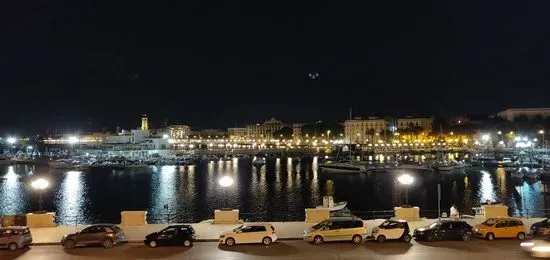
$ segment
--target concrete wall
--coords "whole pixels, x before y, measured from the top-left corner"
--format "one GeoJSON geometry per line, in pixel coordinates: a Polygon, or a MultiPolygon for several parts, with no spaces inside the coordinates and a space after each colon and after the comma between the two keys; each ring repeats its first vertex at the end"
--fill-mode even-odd
{"type": "Polygon", "coordinates": [[[147,224],[146,218],[147,214],[147,211],[122,211],[121,214],[121,226],[142,226],[147,224]]]}
{"type": "Polygon", "coordinates": [[[329,218],[330,216],[330,212],[328,208],[311,208],[309,209],[305,209],[306,218],[305,221],[307,223],[318,223],[323,221],[329,218]]]}
{"type": "Polygon", "coordinates": [[[31,228],[48,227],[54,227],[57,225],[54,221],[55,217],[55,213],[53,212],[47,212],[49,213],[39,214],[29,213],[26,215],[27,221],[27,226],[31,228]]]}
{"type": "Polygon", "coordinates": [[[214,220],[214,224],[236,224],[240,223],[239,214],[239,210],[215,210],[214,214],[215,216],[214,220]]]}

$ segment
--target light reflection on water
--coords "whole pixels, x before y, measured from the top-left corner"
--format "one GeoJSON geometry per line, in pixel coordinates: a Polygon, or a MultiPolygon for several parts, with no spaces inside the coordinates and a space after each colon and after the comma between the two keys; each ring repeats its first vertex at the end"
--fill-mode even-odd
{"type": "MultiPolygon", "coordinates": [[[[12,166],[0,168],[0,214],[20,214],[36,210],[38,197],[27,185],[33,174],[47,177],[52,184],[44,194],[44,206],[50,210],[56,210],[60,223],[73,224],[77,215],[79,223],[96,221],[109,222],[119,222],[121,210],[147,210],[152,222],[166,222],[168,213],[171,221],[192,222],[212,218],[214,209],[228,207],[240,209],[243,219],[251,218],[265,220],[303,220],[304,208],[321,205],[326,180],[332,180],[335,188],[335,201],[347,201],[351,211],[387,210],[404,202],[405,189],[394,182],[398,173],[382,173],[370,175],[327,175],[317,171],[317,157],[311,165],[293,164],[291,160],[269,159],[262,168],[253,167],[250,160],[236,160],[205,163],[187,167],[177,166],[152,167],[142,170],[114,171],[102,169],[93,169],[85,172],[55,170],[45,167],[12,166]],[[234,179],[234,184],[226,188],[220,186],[218,182],[221,177],[228,175],[234,179]]],[[[541,192],[541,183],[536,181],[516,181],[503,168],[472,171],[464,173],[442,175],[442,209],[447,210],[453,202],[462,210],[467,210],[479,203],[487,201],[502,202],[509,206],[511,213],[518,215],[531,215],[536,211],[550,206],[541,192]]],[[[409,203],[427,211],[437,209],[437,187],[440,177],[435,174],[410,173],[415,177],[415,182],[409,189],[409,203]]]]}

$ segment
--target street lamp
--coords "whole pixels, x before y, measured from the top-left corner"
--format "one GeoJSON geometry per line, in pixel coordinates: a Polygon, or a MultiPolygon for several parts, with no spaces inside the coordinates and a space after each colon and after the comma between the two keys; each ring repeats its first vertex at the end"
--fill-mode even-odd
{"type": "Polygon", "coordinates": [[[542,135],[542,147],[544,150],[545,144],[545,131],[541,129],[538,133],[542,135]]]}
{"type": "Polygon", "coordinates": [[[42,196],[43,190],[44,190],[49,186],[49,182],[46,179],[42,178],[38,178],[31,183],[31,187],[39,192],[39,211],[43,210],[42,209],[42,196]]]}
{"type": "Polygon", "coordinates": [[[408,174],[404,174],[398,177],[399,184],[400,183],[406,187],[406,203],[408,206],[408,187],[414,182],[414,178],[410,175],[408,174]]]}
{"type": "Polygon", "coordinates": [[[233,185],[234,181],[232,177],[228,176],[225,176],[219,179],[219,185],[224,188],[225,188],[225,193],[226,207],[227,209],[228,201],[228,195],[227,197],[228,188],[233,185]]]}

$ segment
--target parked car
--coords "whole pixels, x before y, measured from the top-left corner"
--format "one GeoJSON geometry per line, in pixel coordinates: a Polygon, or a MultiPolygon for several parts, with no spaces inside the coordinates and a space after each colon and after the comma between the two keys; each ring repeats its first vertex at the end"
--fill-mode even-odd
{"type": "Polygon", "coordinates": [[[173,246],[182,245],[188,247],[192,245],[195,240],[195,232],[192,226],[188,225],[171,225],[160,231],[152,233],[146,236],[144,243],[149,246],[153,248],[160,246],[173,246]]]}
{"type": "Polygon", "coordinates": [[[7,248],[12,251],[29,246],[32,242],[32,236],[30,231],[28,227],[18,226],[14,226],[10,227],[6,227],[0,228],[0,248],[7,248]]]}
{"type": "Polygon", "coordinates": [[[377,241],[377,242],[382,243],[388,240],[401,240],[406,242],[410,242],[412,238],[410,234],[409,226],[406,220],[394,219],[390,219],[385,221],[377,227],[373,228],[372,233],[370,238],[377,241]]]}
{"type": "Polygon", "coordinates": [[[516,238],[520,240],[524,240],[526,236],[525,228],[523,223],[521,220],[513,218],[489,218],[484,222],[475,226],[474,233],[476,237],[484,238],[488,240],[493,240],[496,238],[516,238]]]}
{"type": "Polygon", "coordinates": [[[437,240],[456,240],[469,241],[472,236],[472,228],[469,224],[464,221],[458,220],[441,220],[433,223],[427,226],[415,229],[413,236],[416,240],[432,241],[437,240]]]}
{"type": "Polygon", "coordinates": [[[548,219],[542,220],[544,221],[537,222],[531,225],[530,231],[529,234],[533,236],[546,236],[550,235],[550,219],[546,218],[548,219]]]}
{"type": "Polygon", "coordinates": [[[61,245],[67,249],[72,249],[77,246],[84,245],[95,245],[99,244],[106,248],[110,248],[122,242],[126,241],[126,237],[125,234],[121,228],[113,224],[96,224],[85,228],[81,231],[73,234],[64,235],[61,241],[61,245]]]}
{"type": "Polygon", "coordinates": [[[236,228],[231,231],[226,232],[220,235],[219,239],[219,243],[224,244],[228,246],[232,246],[236,244],[240,244],[261,243],[265,245],[269,245],[277,240],[278,236],[276,231],[274,227],[270,224],[254,223],[242,225],[236,228]]]}
{"type": "Polygon", "coordinates": [[[352,217],[337,217],[333,218],[330,218],[315,225],[305,230],[303,234],[303,239],[318,245],[326,241],[350,241],[357,244],[361,243],[366,237],[366,228],[363,222],[360,218],[352,217]]]}

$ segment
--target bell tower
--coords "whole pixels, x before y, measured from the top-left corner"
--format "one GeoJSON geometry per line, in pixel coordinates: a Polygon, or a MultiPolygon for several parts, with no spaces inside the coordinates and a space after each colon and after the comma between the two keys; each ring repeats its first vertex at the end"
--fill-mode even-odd
{"type": "Polygon", "coordinates": [[[141,130],[145,131],[148,130],[148,118],[147,114],[143,114],[141,120],[141,130]]]}

